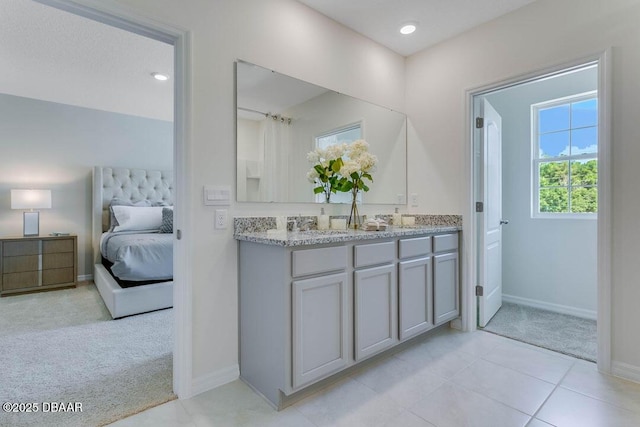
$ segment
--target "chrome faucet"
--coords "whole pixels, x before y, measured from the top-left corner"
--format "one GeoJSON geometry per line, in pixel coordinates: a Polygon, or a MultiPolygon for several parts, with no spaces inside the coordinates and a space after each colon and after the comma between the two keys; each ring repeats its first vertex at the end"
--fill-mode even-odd
{"type": "Polygon", "coordinates": [[[299,230],[302,231],[307,231],[311,228],[309,227],[315,222],[311,219],[307,218],[308,219],[302,220],[300,218],[299,226],[299,230]]]}

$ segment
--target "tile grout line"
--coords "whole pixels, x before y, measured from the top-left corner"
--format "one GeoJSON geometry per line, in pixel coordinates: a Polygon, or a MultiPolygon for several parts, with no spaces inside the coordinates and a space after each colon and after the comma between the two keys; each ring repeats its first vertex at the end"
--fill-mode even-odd
{"type": "MultiPolygon", "coordinates": [[[[571,370],[575,365],[577,361],[577,358],[572,364],[571,366],[556,385],[555,385],[553,390],[549,394],[540,405],[538,408],[531,417],[534,419],[540,411],[548,401],[553,394],[555,393],[558,388],[560,388],[560,385],[569,374],[571,370]]],[[[547,421],[541,420],[542,421],[546,422],[547,421]]]]}

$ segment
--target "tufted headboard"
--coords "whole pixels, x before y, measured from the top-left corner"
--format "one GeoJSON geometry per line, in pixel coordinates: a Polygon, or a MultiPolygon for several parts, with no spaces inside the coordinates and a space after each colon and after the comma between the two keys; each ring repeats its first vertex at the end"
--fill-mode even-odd
{"type": "Polygon", "coordinates": [[[165,203],[172,206],[174,200],[173,179],[173,171],[100,167],[95,167],[93,173],[93,216],[92,220],[94,256],[96,262],[100,260],[99,246],[101,234],[109,228],[109,205],[112,199],[116,198],[137,202],[143,200],[148,200],[153,203],[165,203]]]}

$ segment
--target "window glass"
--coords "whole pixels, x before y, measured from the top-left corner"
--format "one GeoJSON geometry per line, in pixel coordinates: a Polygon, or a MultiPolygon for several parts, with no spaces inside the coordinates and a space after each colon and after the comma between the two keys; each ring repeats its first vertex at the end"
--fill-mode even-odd
{"type": "Polygon", "coordinates": [[[570,129],[570,109],[568,104],[557,106],[558,107],[547,108],[539,110],[539,133],[543,133],[570,129]]]}
{"type": "Polygon", "coordinates": [[[576,213],[597,213],[597,187],[578,187],[576,188],[572,188],[571,195],[571,212],[576,213]]]}
{"type": "Polygon", "coordinates": [[[568,212],[568,188],[558,187],[560,188],[541,188],[539,191],[539,200],[540,212],[549,213],[564,213],[568,212]]]}
{"type": "Polygon", "coordinates": [[[569,163],[567,160],[562,162],[545,162],[540,164],[539,167],[540,187],[548,187],[567,186],[569,179],[569,163]]]}
{"type": "Polygon", "coordinates": [[[589,153],[597,153],[597,140],[598,136],[597,133],[598,127],[587,127],[576,129],[571,131],[571,155],[577,155],[589,153]]]}
{"type": "Polygon", "coordinates": [[[570,147],[570,131],[563,131],[561,132],[557,132],[542,134],[539,137],[540,158],[545,158],[563,156],[569,155],[570,147]]]}
{"type": "Polygon", "coordinates": [[[532,121],[537,122],[536,130],[532,136],[533,152],[532,165],[534,173],[534,179],[532,196],[533,214],[588,214],[597,212],[598,155],[597,96],[594,92],[532,105],[532,121]]]}
{"type": "Polygon", "coordinates": [[[593,186],[597,185],[598,174],[597,165],[597,160],[594,159],[590,160],[575,161],[571,162],[571,186],[593,186]]]}
{"type": "Polygon", "coordinates": [[[597,126],[597,99],[593,98],[588,100],[577,102],[571,104],[571,124],[572,128],[575,128],[591,126],[597,126]]]}

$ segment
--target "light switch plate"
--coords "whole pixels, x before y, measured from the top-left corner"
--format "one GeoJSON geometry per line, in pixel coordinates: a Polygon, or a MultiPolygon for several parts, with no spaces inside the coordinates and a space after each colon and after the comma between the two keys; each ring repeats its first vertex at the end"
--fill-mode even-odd
{"type": "Polygon", "coordinates": [[[418,202],[418,194],[416,193],[411,193],[411,206],[414,207],[418,207],[419,203],[418,202]]]}
{"type": "Polygon", "coordinates": [[[203,196],[204,198],[204,204],[207,205],[229,206],[231,201],[231,186],[204,186],[203,196]]]}

